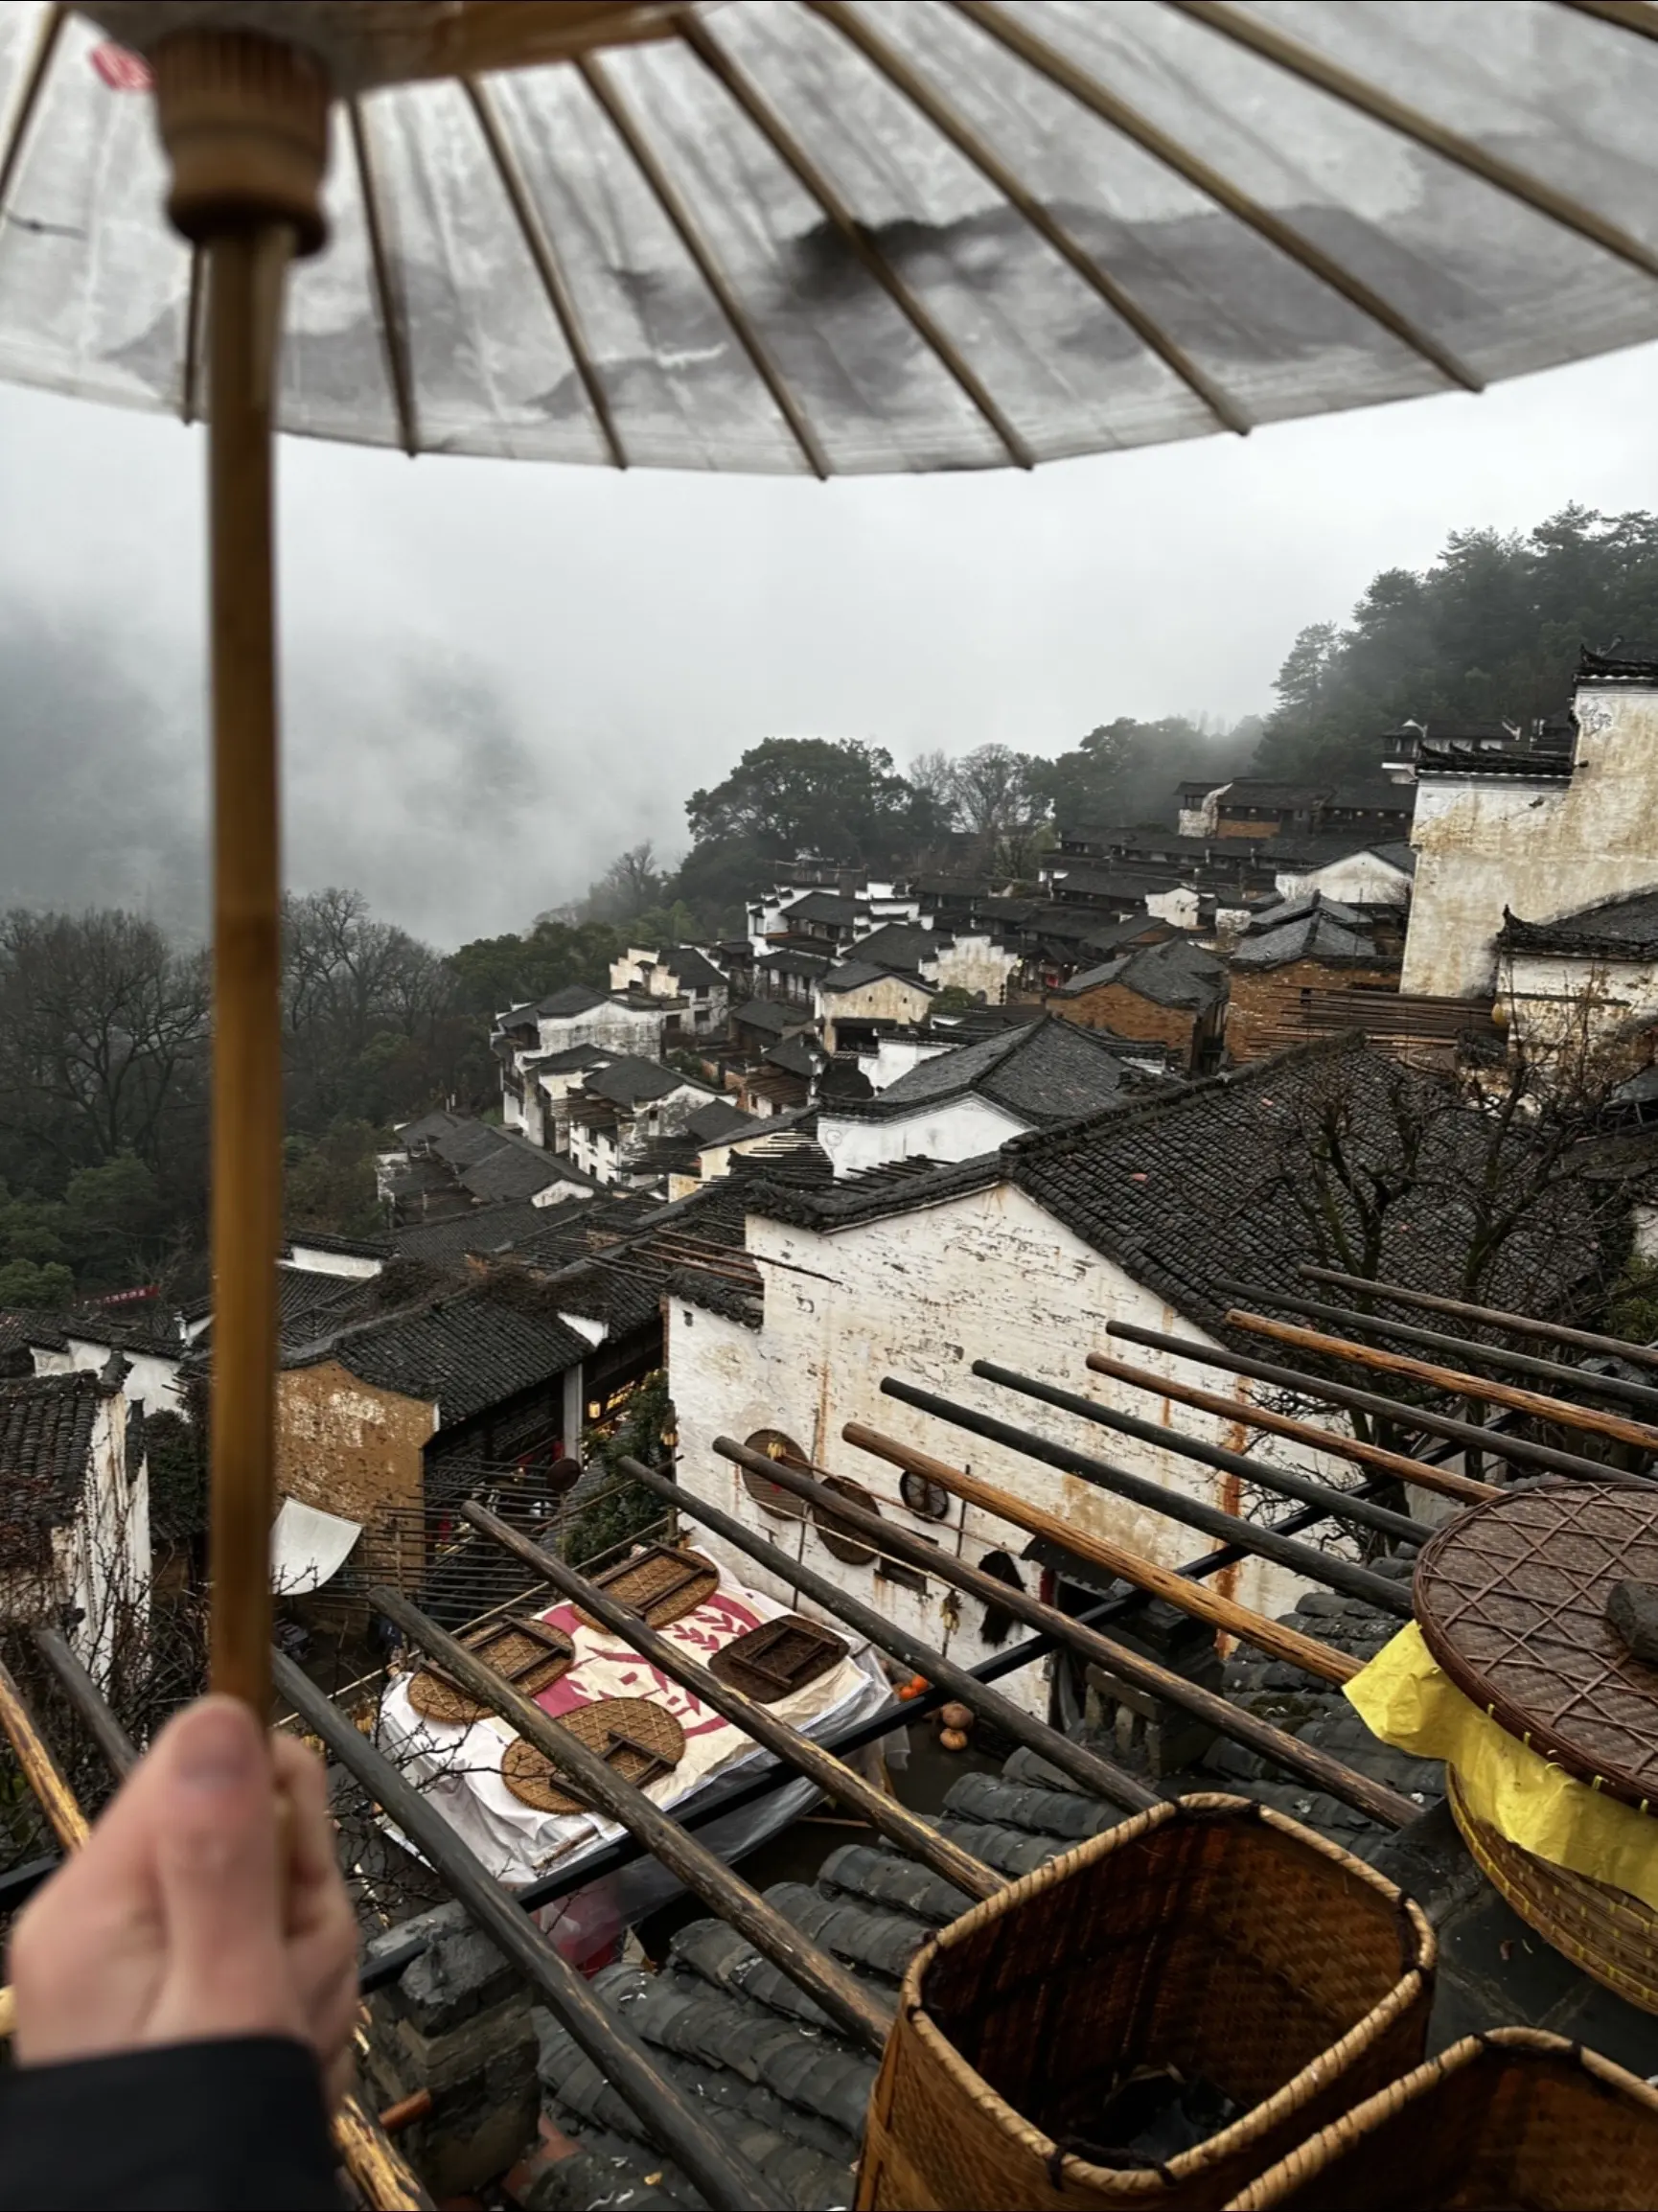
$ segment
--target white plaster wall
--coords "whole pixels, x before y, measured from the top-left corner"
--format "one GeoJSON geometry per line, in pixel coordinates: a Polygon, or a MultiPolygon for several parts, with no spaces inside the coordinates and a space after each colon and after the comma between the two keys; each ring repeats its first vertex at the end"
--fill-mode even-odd
{"type": "Polygon", "coordinates": [[[981,1098],[970,1095],[916,1112],[913,1116],[879,1119],[839,1118],[820,1111],[817,1137],[838,1179],[892,1161],[915,1158],[951,1162],[972,1159],[993,1150],[1012,1137],[1025,1133],[1030,1124],[981,1098]]]}
{"type": "Polygon", "coordinates": [[[882,1093],[921,1062],[956,1048],[951,1042],[884,1034],[878,1041],[875,1052],[859,1054],[858,1066],[877,1094],[882,1093]]]}
{"type": "Polygon", "coordinates": [[[1368,906],[1408,906],[1413,894],[1413,876],[1376,854],[1367,850],[1295,878],[1278,878],[1278,887],[1288,896],[1314,889],[1337,901],[1368,906]]]}
{"type": "MultiPolygon", "coordinates": [[[[781,1428],[821,1467],[854,1478],[878,1497],[884,1513],[976,1561],[991,1547],[1021,1555],[1026,1533],[978,1510],[953,1505],[946,1523],[919,1521],[900,1501],[897,1471],[841,1442],[842,1424],[855,1418],[968,1470],[1072,1523],[1173,1567],[1209,1548],[1205,1535],[880,1394],[881,1379],[891,1372],[968,1406],[1089,1451],[1172,1489],[1222,1506],[1237,1503],[1232,1478],[1003,1391],[969,1372],[980,1356],[1116,1405],[1145,1420],[1240,1448],[1245,1429],[1088,1373],[1083,1355],[1107,1345],[1105,1322],[1118,1318],[1194,1338],[1204,1334],[1010,1187],[1004,1186],[825,1236],[750,1216],[747,1239],[766,1284],[765,1325],[759,1332],[669,1300],[667,1349],[685,1484],[967,1666],[987,1657],[977,1600],[949,1601],[947,1585],[932,1579],[923,1595],[835,1559],[811,1526],[768,1516],[747,1494],[737,1470],[712,1450],[714,1436],[781,1428]]],[[[1281,1569],[1252,1560],[1216,1578],[1216,1587],[1272,1614],[1287,1609],[1301,1585],[1281,1569]]],[[[1265,1439],[1261,1459],[1327,1475],[1341,1463],[1265,1439]]],[[[1047,1689],[1034,1667],[1002,1685],[1033,1712],[1046,1713],[1047,1689]]],[[[1143,1367],[1167,1372],[1163,1355],[1117,1347],[1143,1367]]],[[[1243,1412],[1253,1386],[1240,1378],[1230,1387],[1243,1412]]],[[[1022,1562],[1026,1589],[1036,1594],[1038,1569],[1022,1562]]]]}
{"type": "Polygon", "coordinates": [[[1658,691],[1582,688],[1574,700],[1579,727],[1575,773],[1568,785],[1512,779],[1431,777],[1417,785],[1412,841],[1419,852],[1400,986],[1405,993],[1483,999],[1494,992],[1497,967],[1495,941],[1506,905],[1526,921],[1552,919],[1601,899],[1658,882],[1658,691]]]}
{"type": "Polygon", "coordinates": [[[579,1183],[561,1180],[550,1184],[532,1194],[530,1202],[535,1208],[546,1208],[587,1197],[591,1194],[579,1183]]]}
{"type": "Polygon", "coordinates": [[[289,1244],[289,1259],[285,1263],[297,1270],[356,1279],[371,1279],[380,1272],[382,1261],[371,1256],[347,1253],[309,1246],[301,1237],[294,1237],[289,1244]]]}
{"type": "Polygon", "coordinates": [[[941,988],[956,987],[968,991],[988,1004],[1002,1004],[1005,1001],[1007,979],[1019,965],[1019,957],[994,942],[987,933],[956,934],[953,944],[940,949],[934,966],[934,979],[941,988]]]}
{"type": "Polygon", "coordinates": [[[1164,891],[1148,894],[1144,899],[1145,911],[1178,929],[1195,930],[1199,924],[1201,900],[1197,891],[1182,885],[1164,891]]]}
{"type": "MultiPolygon", "coordinates": [[[[182,1414],[184,1407],[178,1385],[179,1360],[161,1355],[122,1350],[127,1368],[123,1386],[125,1396],[150,1413],[163,1411],[182,1414]]],[[[109,1344],[70,1335],[67,1370],[101,1372],[107,1363],[113,1348],[109,1344]]]]}
{"type": "Polygon", "coordinates": [[[1531,1044],[1546,1046],[1595,1038],[1615,1030],[1627,1022],[1658,1013],[1658,963],[1647,961],[1596,961],[1528,953],[1502,955],[1498,994],[1509,1016],[1511,1034],[1531,1044]]]}
{"type": "Polygon", "coordinates": [[[617,1052],[657,1058],[664,1017],[662,1011],[608,1002],[577,1016],[539,1019],[540,1047],[542,1051],[563,1051],[580,1045],[597,1045],[617,1052]]]}
{"type": "Polygon", "coordinates": [[[908,1025],[923,1019],[931,1003],[932,993],[897,976],[885,975],[852,990],[824,992],[820,986],[815,991],[817,1018],[822,1023],[825,1048],[832,1052],[836,1049],[835,1031],[837,1022],[882,1020],[908,1025]]]}

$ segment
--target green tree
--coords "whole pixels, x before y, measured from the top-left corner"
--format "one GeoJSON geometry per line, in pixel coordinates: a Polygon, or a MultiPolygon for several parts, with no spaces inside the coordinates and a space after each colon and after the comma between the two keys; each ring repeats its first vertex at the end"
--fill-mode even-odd
{"type": "Polygon", "coordinates": [[[1169,716],[1147,724],[1125,716],[1094,728],[1073,750],[1033,764],[1033,784],[1061,830],[1136,824],[1173,825],[1178,784],[1189,779],[1211,778],[1216,784],[1242,770],[1259,737],[1260,724],[1252,717],[1224,731],[1213,731],[1184,716],[1169,716]]]}
{"type": "Polygon", "coordinates": [[[1382,735],[1408,719],[1427,725],[1506,721],[1520,728],[1555,713],[1566,703],[1580,645],[1605,646],[1620,637],[1637,652],[1658,640],[1658,516],[1639,511],[1608,517],[1574,505],[1522,535],[1471,528],[1451,533],[1436,561],[1422,572],[1388,569],[1374,578],[1343,629],[1325,621],[1301,631],[1276,681],[1278,703],[1264,727],[1256,766],[1278,774],[1372,774],[1382,735]]]}
{"type": "Polygon", "coordinates": [[[288,1136],[285,1147],[285,1214],[289,1225],[346,1235],[369,1235],[383,1225],[377,1196],[376,1157],[380,1143],[374,1126],[365,1121],[340,1118],[313,1140],[299,1136],[288,1136]]]}
{"type": "Polygon", "coordinates": [[[718,786],[693,793],[685,811],[697,843],[758,847],[772,861],[807,851],[854,863],[881,864],[930,841],[941,828],[935,803],[896,771],[887,749],[859,740],[771,739],[746,751],[736,767],[718,786]]]}

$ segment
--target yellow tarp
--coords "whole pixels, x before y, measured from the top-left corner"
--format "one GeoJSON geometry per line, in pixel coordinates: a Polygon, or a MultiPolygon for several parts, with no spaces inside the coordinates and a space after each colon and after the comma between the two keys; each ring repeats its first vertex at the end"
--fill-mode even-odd
{"type": "Polygon", "coordinates": [[[1376,1737],[1398,1749],[1454,1764],[1469,1809],[1510,1840],[1549,1862],[1629,1893],[1658,1912],[1658,1820],[1580,1783],[1509,1735],[1459,1690],[1435,1662],[1416,1623],[1402,1629],[1345,1688],[1345,1694],[1376,1737]]]}

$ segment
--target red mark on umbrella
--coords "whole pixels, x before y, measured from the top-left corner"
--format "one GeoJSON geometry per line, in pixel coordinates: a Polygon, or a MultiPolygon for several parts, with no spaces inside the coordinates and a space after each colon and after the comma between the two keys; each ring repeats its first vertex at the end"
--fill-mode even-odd
{"type": "Polygon", "coordinates": [[[94,48],[89,57],[92,66],[104,84],[113,90],[128,92],[144,92],[151,89],[153,81],[150,66],[139,56],[112,41],[105,41],[94,48]]]}

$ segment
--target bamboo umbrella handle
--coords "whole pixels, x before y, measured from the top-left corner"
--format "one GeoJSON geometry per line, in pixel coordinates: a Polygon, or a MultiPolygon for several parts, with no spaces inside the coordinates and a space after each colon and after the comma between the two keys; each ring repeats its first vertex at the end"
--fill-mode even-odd
{"type": "Polygon", "coordinates": [[[275,1371],[278,1347],[276,1270],[282,1211],[280,818],[274,595],[273,435],[284,281],[289,259],[323,242],[319,192],[327,152],[329,88],[319,63],[299,50],[249,34],[212,29],[181,32],[162,41],[153,56],[160,130],[173,169],[169,212],[176,227],[206,251],[209,276],[211,644],[214,839],[214,977],[212,1254],[215,1305],[211,1429],[211,1685],[269,1713],[269,1537],[274,1503],[275,1371]]]}

